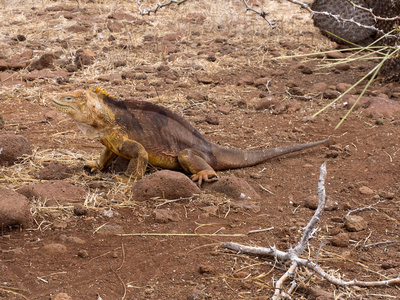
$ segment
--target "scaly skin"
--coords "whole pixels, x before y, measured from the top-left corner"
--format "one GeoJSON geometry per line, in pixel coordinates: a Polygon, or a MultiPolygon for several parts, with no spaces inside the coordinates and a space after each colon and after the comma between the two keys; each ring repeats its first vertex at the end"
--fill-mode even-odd
{"type": "Polygon", "coordinates": [[[70,115],[77,123],[81,130],[91,138],[97,138],[105,147],[97,162],[88,163],[88,167],[92,170],[103,170],[109,166],[117,155],[130,160],[129,164],[125,173],[125,178],[138,180],[143,177],[148,163],[157,167],[175,170],[183,170],[192,175],[192,180],[197,181],[200,186],[203,181],[208,182],[217,180],[217,175],[215,171],[226,169],[248,167],[265,161],[271,158],[316,146],[328,142],[329,139],[316,142],[271,149],[255,151],[241,151],[219,146],[208,141],[185,119],[167,108],[148,102],[134,100],[116,101],[101,89],[93,90],[78,90],[74,92],[63,94],[53,101],[56,108],[70,115]]]}

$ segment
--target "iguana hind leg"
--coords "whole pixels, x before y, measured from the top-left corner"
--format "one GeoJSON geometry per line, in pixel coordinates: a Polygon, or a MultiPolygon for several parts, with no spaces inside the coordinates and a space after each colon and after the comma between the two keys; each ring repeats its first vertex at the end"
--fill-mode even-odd
{"type": "Polygon", "coordinates": [[[183,169],[188,173],[193,174],[191,177],[193,181],[197,181],[200,187],[203,181],[210,182],[218,180],[217,174],[214,170],[206,161],[203,154],[199,151],[194,149],[185,149],[180,151],[178,155],[178,160],[183,169]]]}

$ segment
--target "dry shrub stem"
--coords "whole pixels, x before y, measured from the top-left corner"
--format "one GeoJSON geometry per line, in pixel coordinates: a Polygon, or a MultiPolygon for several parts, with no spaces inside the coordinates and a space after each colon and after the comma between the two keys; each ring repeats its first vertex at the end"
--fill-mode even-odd
{"type": "MultiPolygon", "coordinates": [[[[384,31],[373,26],[365,25],[355,21],[353,18],[349,19],[344,18],[340,15],[336,15],[326,11],[315,11],[311,9],[309,4],[300,1],[294,0],[286,0],[296,5],[299,5],[302,9],[306,9],[311,15],[312,18],[315,15],[324,15],[333,18],[339,22],[346,23],[351,23],[355,24],[360,27],[373,30],[382,34],[385,35],[384,31]]],[[[151,9],[143,8],[142,0],[137,0],[139,6],[138,10],[141,15],[149,15],[152,13],[156,14],[158,10],[162,8],[170,5],[174,3],[178,5],[182,4],[189,0],[170,0],[164,4],[158,3],[155,9],[151,9]]],[[[373,13],[372,8],[368,8],[355,4],[352,0],[347,0],[354,8],[368,12],[375,20],[384,21],[395,21],[400,19],[400,16],[388,18],[378,16],[373,13]]],[[[254,9],[249,6],[246,0],[242,0],[246,8],[246,11],[251,11],[257,14],[267,21],[269,25],[272,29],[275,28],[275,24],[271,22],[267,19],[268,13],[263,10],[261,12],[254,9]]],[[[394,35],[390,35],[387,37],[397,37],[394,35]]]]}
{"type": "MultiPolygon", "coordinates": [[[[283,263],[290,262],[290,267],[285,273],[275,284],[275,291],[272,299],[276,300],[291,297],[284,291],[283,286],[284,282],[295,277],[298,267],[302,266],[310,269],[317,274],[331,283],[338,286],[347,287],[353,286],[368,287],[379,286],[381,287],[400,283],[400,275],[396,278],[380,281],[359,281],[356,279],[348,281],[345,281],[330,275],[321,268],[317,262],[313,262],[309,259],[305,259],[300,257],[308,245],[309,241],[317,231],[317,225],[321,217],[326,200],[325,187],[325,181],[327,173],[326,168],[326,162],[320,166],[320,175],[318,185],[318,192],[319,202],[318,207],[313,216],[305,228],[302,237],[297,246],[288,250],[287,252],[279,250],[272,246],[268,248],[260,247],[251,247],[231,242],[227,242],[222,245],[223,248],[229,249],[239,253],[271,257],[278,261],[283,263]]],[[[293,283],[289,290],[293,291],[293,283]]]]}
{"type": "MultiPolygon", "coordinates": [[[[333,18],[339,22],[339,21],[343,23],[351,23],[355,24],[360,27],[373,30],[382,34],[385,35],[385,33],[383,30],[379,29],[374,26],[365,25],[355,21],[353,18],[349,19],[345,19],[340,15],[335,15],[329,12],[323,11],[316,11],[312,10],[308,4],[295,0],[286,0],[294,4],[302,6],[300,7],[310,12],[312,18],[315,15],[324,15],[333,18]]],[[[354,4],[352,0],[346,0],[356,9],[358,9],[366,11],[370,13],[372,17],[376,20],[385,21],[392,21],[396,20],[400,18],[400,16],[398,16],[391,18],[386,18],[378,16],[377,16],[373,13],[371,8],[366,8],[362,6],[354,4]]],[[[395,35],[391,35],[388,37],[396,37],[395,35]]]]}
{"type": "Polygon", "coordinates": [[[171,0],[168,2],[163,4],[159,3],[158,3],[156,8],[154,9],[149,9],[143,8],[143,5],[141,0],[137,0],[139,7],[138,9],[140,14],[143,15],[150,15],[151,13],[156,14],[158,10],[162,8],[170,5],[174,3],[178,5],[180,5],[188,0],[171,0]]]}
{"type": "Polygon", "coordinates": [[[246,11],[251,11],[261,16],[269,25],[273,30],[275,28],[274,24],[267,19],[268,13],[263,10],[264,11],[260,11],[262,12],[257,11],[249,6],[246,0],[243,0],[244,3],[246,7],[246,11]]]}
{"type": "Polygon", "coordinates": [[[392,21],[399,20],[400,18],[400,16],[398,16],[387,18],[382,17],[378,16],[373,13],[373,9],[371,8],[366,8],[360,5],[355,4],[352,0],[345,0],[354,7],[361,10],[368,12],[375,20],[386,21],[392,21]]]}

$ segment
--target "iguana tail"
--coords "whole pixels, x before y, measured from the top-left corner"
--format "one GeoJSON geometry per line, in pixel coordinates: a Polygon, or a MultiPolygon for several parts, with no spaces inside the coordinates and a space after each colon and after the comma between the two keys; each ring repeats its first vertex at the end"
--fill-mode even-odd
{"type": "Polygon", "coordinates": [[[319,141],[301,144],[299,144],[281,147],[263,150],[249,151],[245,151],[237,150],[213,144],[213,152],[217,160],[217,164],[212,167],[216,170],[221,170],[239,168],[252,166],[273,158],[287,154],[299,151],[317,146],[328,142],[329,138],[319,141]]]}

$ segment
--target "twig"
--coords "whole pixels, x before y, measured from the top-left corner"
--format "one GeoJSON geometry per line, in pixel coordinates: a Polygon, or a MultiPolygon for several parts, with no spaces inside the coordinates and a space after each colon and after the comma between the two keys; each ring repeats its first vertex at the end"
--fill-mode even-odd
{"type": "MultiPolygon", "coordinates": [[[[328,281],[338,286],[349,287],[353,286],[368,287],[383,287],[396,284],[400,284],[400,275],[395,278],[379,281],[359,281],[355,279],[349,281],[345,281],[330,275],[321,268],[318,264],[318,259],[315,263],[308,259],[301,258],[300,256],[308,245],[309,241],[317,230],[316,227],[321,217],[326,199],[325,189],[326,167],[326,162],[320,168],[320,176],[318,184],[318,191],[319,203],[316,211],[304,230],[303,236],[295,248],[289,249],[287,252],[281,251],[271,246],[269,248],[261,247],[253,247],[242,245],[237,243],[229,242],[223,244],[222,248],[230,249],[238,253],[254,255],[261,257],[271,257],[282,263],[290,261],[290,267],[280,279],[274,285],[276,289],[272,298],[276,300],[284,298],[290,298],[290,294],[295,288],[297,283],[293,280],[287,293],[283,289],[283,285],[286,280],[295,277],[297,268],[301,266],[311,269],[312,271],[328,281]]],[[[389,244],[393,242],[388,241],[380,243],[371,244],[371,246],[383,244],[389,244]]],[[[317,251],[317,259],[321,249],[317,251]]]]}
{"type": "Polygon", "coordinates": [[[275,194],[273,192],[264,187],[260,184],[258,182],[258,184],[262,190],[267,192],[271,194],[275,194]]]}
{"type": "Polygon", "coordinates": [[[379,211],[373,207],[377,205],[377,204],[386,202],[386,200],[380,200],[375,203],[365,207],[355,209],[351,210],[349,210],[347,214],[346,214],[344,218],[347,218],[351,213],[360,212],[366,210],[372,210],[379,211]]]}
{"type": "Polygon", "coordinates": [[[115,274],[122,284],[124,289],[124,293],[121,299],[124,300],[126,296],[126,286],[119,274],[113,269],[111,265],[110,266],[111,271],[115,274]]]}
{"type": "Polygon", "coordinates": [[[118,250],[120,247],[118,247],[116,248],[111,251],[109,251],[97,256],[90,259],[89,262],[90,262],[95,259],[102,257],[108,254],[113,252],[114,251],[118,250]]]}
{"type": "Polygon", "coordinates": [[[326,200],[325,187],[325,180],[327,172],[326,169],[326,162],[324,162],[320,168],[320,177],[318,183],[318,193],[319,201],[317,209],[311,219],[307,225],[304,230],[303,236],[298,244],[293,250],[296,255],[300,256],[304,250],[307,246],[309,241],[315,232],[315,228],[317,224],[320,220],[326,200]]]}
{"type": "Polygon", "coordinates": [[[167,204],[176,202],[181,201],[187,200],[189,201],[198,196],[198,194],[193,194],[192,196],[184,198],[174,199],[170,200],[166,200],[166,201],[160,204],[156,205],[156,208],[158,208],[162,206],[167,204]]]}
{"type": "Polygon", "coordinates": [[[355,4],[352,0],[347,0],[347,2],[351,5],[356,8],[367,12],[373,17],[376,22],[376,20],[385,21],[393,21],[400,20],[400,16],[388,17],[383,17],[377,16],[373,13],[373,9],[371,8],[366,8],[360,5],[355,4]]]}
{"type": "Polygon", "coordinates": [[[386,245],[393,245],[398,243],[398,241],[382,241],[384,242],[379,242],[366,245],[363,246],[363,248],[368,248],[377,246],[386,245]]]}
{"type": "Polygon", "coordinates": [[[378,294],[368,294],[365,296],[372,296],[379,297],[390,298],[397,299],[397,296],[390,295],[378,294]]]}
{"type": "Polygon", "coordinates": [[[290,96],[288,97],[301,99],[307,101],[314,99],[312,98],[314,97],[309,96],[295,95],[291,94],[288,90],[284,91],[290,96]]]}
{"type": "Polygon", "coordinates": [[[246,0],[243,0],[244,3],[246,7],[246,11],[251,11],[261,16],[269,25],[273,30],[275,27],[275,25],[267,19],[268,13],[264,11],[261,12],[257,11],[249,6],[246,0]]]}
{"type": "Polygon", "coordinates": [[[152,13],[156,14],[158,10],[164,7],[171,5],[173,3],[177,3],[175,4],[180,5],[183,3],[187,1],[188,0],[171,0],[168,2],[163,4],[159,3],[158,3],[156,8],[154,9],[149,9],[143,8],[142,9],[143,5],[141,0],[138,0],[139,7],[138,9],[140,14],[143,15],[149,15],[152,13]]]}
{"type": "Polygon", "coordinates": [[[243,237],[247,235],[245,234],[192,234],[178,233],[174,234],[170,233],[132,233],[128,234],[116,234],[119,236],[178,236],[197,237],[205,236],[222,237],[243,237]]]}
{"type": "Polygon", "coordinates": [[[23,295],[21,293],[15,292],[13,288],[5,287],[0,287],[0,292],[4,292],[12,294],[16,296],[19,296],[23,298],[24,299],[28,300],[28,298],[27,298],[23,295]]]}
{"type": "MultiPolygon", "coordinates": [[[[323,11],[316,11],[312,10],[308,4],[299,1],[293,0],[286,0],[288,1],[300,6],[300,7],[309,11],[312,17],[315,15],[321,15],[333,18],[334,19],[339,22],[339,21],[343,23],[351,23],[363,28],[373,30],[382,34],[385,35],[385,33],[383,30],[379,29],[374,26],[365,25],[355,21],[353,18],[349,19],[344,18],[340,15],[336,15],[329,12],[323,11]]],[[[369,12],[374,19],[376,22],[376,20],[385,21],[392,21],[396,20],[400,18],[400,16],[398,16],[391,18],[386,18],[378,16],[377,16],[372,12],[372,8],[366,8],[355,4],[350,0],[346,0],[357,9],[360,9],[369,12]]],[[[386,37],[398,37],[395,35],[390,35],[386,37]]]]}
{"type": "Polygon", "coordinates": [[[126,285],[125,283],[117,272],[118,271],[121,269],[125,261],[125,254],[124,245],[122,242],[121,246],[122,252],[122,262],[120,266],[115,270],[112,267],[110,263],[110,268],[112,271],[117,277],[120,281],[123,287],[124,292],[122,298],[120,299],[124,300],[126,297],[127,290],[126,285]]]}
{"type": "Polygon", "coordinates": [[[274,229],[274,227],[269,227],[271,228],[260,229],[256,230],[252,230],[247,233],[248,235],[251,234],[263,232],[269,231],[274,229]]]}
{"type": "Polygon", "coordinates": [[[225,242],[227,243],[223,243],[222,248],[224,248],[229,249],[238,253],[239,254],[249,254],[254,255],[260,257],[273,257],[280,261],[284,262],[288,260],[290,255],[286,252],[278,250],[273,246],[270,246],[270,248],[260,247],[255,247],[247,246],[240,244],[232,242],[225,242]]]}
{"type": "Polygon", "coordinates": [[[281,278],[276,282],[275,287],[275,291],[273,296],[272,299],[279,299],[281,298],[280,295],[285,292],[283,290],[283,285],[285,281],[289,278],[293,278],[298,267],[298,265],[296,262],[292,262],[291,266],[289,268],[281,278]]]}

